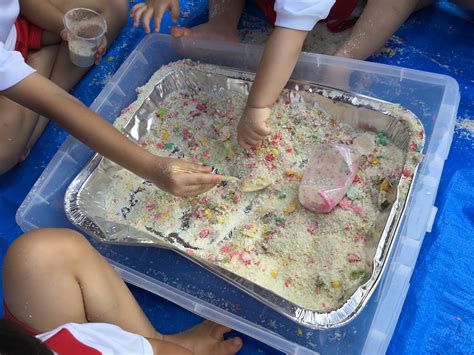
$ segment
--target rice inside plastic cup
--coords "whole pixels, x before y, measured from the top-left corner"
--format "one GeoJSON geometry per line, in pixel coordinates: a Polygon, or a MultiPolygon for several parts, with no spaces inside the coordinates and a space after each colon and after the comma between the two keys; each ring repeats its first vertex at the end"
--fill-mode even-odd
{"type": "Polygon", "coordinates": [[[68,44],[71,62],[77,66],[82,67],[89,67],[93,65],[95,61],[95,57],[96,49],[102,41],[107,31],[107,24],[105,18],[100,14],[90,9],[84,8],[75,8],[68,11],[65,15],[63,20],[68,36],[68,44]]]}

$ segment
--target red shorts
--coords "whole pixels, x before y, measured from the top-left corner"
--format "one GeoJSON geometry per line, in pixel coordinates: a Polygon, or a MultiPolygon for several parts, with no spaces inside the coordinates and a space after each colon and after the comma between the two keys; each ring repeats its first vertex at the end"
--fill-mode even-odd
{"type": "Polygon", "coordinates": [[[6,319],[12,322],[17,326],[28,333],[34,336],[40,334],[38,331],[16,319],[15,317],[10,311],[4,301],[3,303],[5,315],[4,313],[4,319],[6,319]]]}
{"type": "Polygon", "coordinates": [[[15,23],[16,30],[17,34],[16,45],[15,50],[20,51],[25,59],[30,49],[37,50],[41,49],[42,35],[43,29],[33,24],[28,20],[20,15],[17,19],[15,23]]]}
{"type": "MultiPolygon", "coordinates": [[[[357,20],[357,18],[350,19],[352,13],[357,5],[357,0],[336,0],[336,2],[332,8],[328,16],[324,21],[327,25],[328,29],[333,32],[340,32],[345,30],[353,26],[357,20]]],[[[276,13],[274,10],[274,6],[275,0],[254,0],[259,7],[264,13],[268,21],[274,26],[276,19],[276,13]]]]}

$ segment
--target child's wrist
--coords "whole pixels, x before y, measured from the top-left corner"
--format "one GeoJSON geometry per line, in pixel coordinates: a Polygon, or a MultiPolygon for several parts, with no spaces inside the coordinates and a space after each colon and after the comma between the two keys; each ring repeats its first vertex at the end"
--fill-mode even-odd
{"type": "Polygon", "coordinates": [[[246,109],[271,109],[276,99],[270,99],[262,97],[258,97],[258,95],[252,95],[252,91],[248,98],[246,105],[246,109]]]}
{"type": "Polygon", "coordinates": [[[245,108],[245,110],[255,110],[253,111],[262,110],[271,110],[271,108],[267,106],[263,105],[259,105],[247,104],[245,108]]]}
{"type": "Polygon", "coordinates": [[[154,181],[159,174],[159,170],[161,169],[163,158],[159,156],[153,154],[143,150],[144,155],[140,158],[141,176],[147,180],[154,181]]]}
{"type": "Polygon", "coordinates": [[[254,112],[271,111],[271,108],[267,106],[259,106],[261,107],[255,106],[246,106],[245,109],[246,112],[254,112]]]}

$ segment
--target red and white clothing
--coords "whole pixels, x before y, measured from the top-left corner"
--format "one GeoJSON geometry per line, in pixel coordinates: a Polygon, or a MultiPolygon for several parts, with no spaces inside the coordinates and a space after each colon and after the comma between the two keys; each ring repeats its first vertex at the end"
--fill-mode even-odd
{"type": "Polygon", "coordinates": [[[38,35],[41,41],[41,32],[37,27],[32,25],[27,21],[23,19],[22,24],[16,24],[20,10],[18,0],[0,0],[0,91],[10,88],[31,74],[36,71],[25,63],[24,58],[20,52],[16,50],[19,43],[24,42],[31,44],[32,40],[23,36],[26,29],[27,36],[33,35],[36,43],[29,47],[38,46],[38,35]],[[17,25],[20,30],[20,35],[17,31],[17,25]],[[23,41],[18,41],[20,39],[23,41]]]}
{"type": "Polygon", "coordinates": [[[118,354],[137,355],[153,355],[153,348],[147,339],[142,336],[128,332],[115,325],[103,323],[86,323],[82,324],[72,323],[68,323],[46,333],[35,336],[44,343],[53,351],[59,355],[114,355],[118,354]]]}
{"type": "Polygon", "coordinates": [[[353,26],[356,19],[349,19],[357,5],[357,0],[255,0],[257,4],[263,11],[268,21],[276,26],[305,31],[311,31],[317,22],[324,20],[331,31],[338,32],[353,26]]]}
{"type": "Polygon", "coordinates": [[[153,348],[147,339],[142,336],[126,331],[115,325],[103,323],[86,323],[82,324],[70,323],[61,326],[48,332],[40,334],[36,329],[34,329],[20,321],[11,313],[4,301],[4,318],[14,323],[20,328],[39,339],[58,355],[93,355],[108,354],[153,355],[153,348]]]}
{"type": "Polygon", "coordinates": [[[326,18],[335,2],[335,0],[276,0],[275,3],[274,9],[277,15],[276,17],[275,26],[288,28],[305,31],[311,31],[317,22],[326,18]]]}

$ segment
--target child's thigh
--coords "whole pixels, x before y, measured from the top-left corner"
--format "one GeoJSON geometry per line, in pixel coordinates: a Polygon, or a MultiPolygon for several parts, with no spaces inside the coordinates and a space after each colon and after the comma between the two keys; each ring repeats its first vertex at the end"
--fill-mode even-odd
{"type": "Polygon", "coordinates": [[[38,115],[22,106],[19,105],[3,96],[0,96],[0,175],[9,170],[18,163],[26,147],[32,133],[36,125],[38,115]]]}
{"type": "MultiPolygon", "coordinates": [[[[0,174],[4,173],[17,164],[24,153],[31,136],[37,124],[38,114],[0,95],[0,174]]],[[[44,76],[49,77],[58,51],[59,46],[46,46],[39,51],[28,54],[26,62],[38,72],[44,76]]]]}

